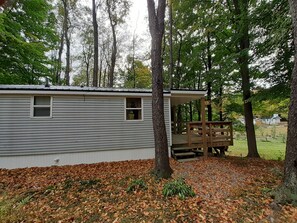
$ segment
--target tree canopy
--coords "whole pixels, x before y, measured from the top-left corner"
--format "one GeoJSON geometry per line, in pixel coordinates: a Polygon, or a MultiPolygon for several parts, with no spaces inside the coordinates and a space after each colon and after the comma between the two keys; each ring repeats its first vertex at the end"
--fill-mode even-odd
{"type": "Polygon", "coordinates": [[[0,15],[0,83],[5,84],[38,84],[45,78],[52,78],[52,70],[53,62],[47,54],[54,48],[57,38],[54,27],[55,21],[55,17],[51,10],[52,6],[45,0],[34,0],[30,1],[20,0],[14,3],[11,7],[7,8],[0,15]]]}

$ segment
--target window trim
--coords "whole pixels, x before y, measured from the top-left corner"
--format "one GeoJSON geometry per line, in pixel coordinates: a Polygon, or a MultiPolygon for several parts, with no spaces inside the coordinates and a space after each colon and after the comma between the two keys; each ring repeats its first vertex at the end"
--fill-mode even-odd
{"type": "Polygon", "coordinates": [[[132,96],[130,97],[125,97],[124,100],[124,120],[129,122],[132,121],[130,122],[144,121],[144,114],[143,103],[143,99],[142,97],[138,97],[132,96]],[[141,99],[141,108],[127,108],[127,99],[129,98],[135,98],[139,99],[137,98],[141,99]],[[141,112],[141,119],[132,119],[134,120],[127,119],[127,110],[140,110],[141,112]]]}
{"type": "Polygon", "coordinates": [[[30,117],[35,119],[35,118],[39,119],[42,118],[40,119],[52,118],[52,109],[53,97],[48,95],[35,95],[31,97],[30,116],[30,117]],[[50,110],[50,116],[34,116],[34,108],[37,108],[35,107],[43,108],[41,107],[46,108],[48,108],[49,106],[50,110]],[[34,105],[34,98],[36,97],[40,97],[38,96],[49,97],[50,97],[50,104],[48,105],[34,105]]]}

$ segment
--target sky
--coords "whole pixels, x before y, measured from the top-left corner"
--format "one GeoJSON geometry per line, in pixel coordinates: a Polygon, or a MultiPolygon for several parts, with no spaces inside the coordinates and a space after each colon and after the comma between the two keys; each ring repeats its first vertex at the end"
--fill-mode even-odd
{"type": "Polygon", "coordinates": [[[145,0],[131,0],[132,4],[133,4],[131,8],[130,15],[130,19],[132,27],[131,27],[133,31],[135,30],[138,35],[147,35],[148,33],[148,28],[147,9],[147,1],[145,0]]]}

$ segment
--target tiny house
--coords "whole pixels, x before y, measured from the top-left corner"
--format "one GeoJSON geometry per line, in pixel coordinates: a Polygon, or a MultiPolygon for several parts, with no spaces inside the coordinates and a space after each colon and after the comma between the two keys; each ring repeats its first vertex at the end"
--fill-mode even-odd
{"type": "MultiPolygon", "coordinates": [[[[128,89],[58,86],[14,85],[0,85],[0,168],[13,168],[37,166],[66,165],[70,164],[93,163],[108,161],[113,161],[154,158],[154,143],[152,121],[152,90],[138,89],[128,89]]],[[[173,143],[173,136],[171,132],[171,106],[185,103],[192,100],[204,98],[206,91],[171,90],[173,91],[164,91],[164,101],[165,121],[169,148],[173,143]]]]}

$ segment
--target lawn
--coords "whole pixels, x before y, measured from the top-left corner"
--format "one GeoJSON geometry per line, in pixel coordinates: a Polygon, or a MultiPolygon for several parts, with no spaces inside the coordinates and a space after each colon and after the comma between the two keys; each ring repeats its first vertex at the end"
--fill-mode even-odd
{"type": "MultiPolygon", "coordinates": [[[[287,126],[262,126],[256,128],[256,134],[258,151],[261,157],[261,158],[269,160],[284,160],[285,156],[286,140],[286,136],[287,126]]],[[[248,154],[247,142],[246,137],[244,133],[235,132],[234,146],[229,147],[227,155],[244,157],[248,154]]]]}
{"type": "Polygon", "coordinates": [[[174,179],[164,180],[157,179],[151,173],[154,164],[153,160],[131,161],[57,167],[16,169],[12,170],[0,169],[0,222],[115,222],[242,222],[297,222],[297,209],[289,205],[277,207],[271,204],[273,195],[272,191],[281,183],[283,163],[279,161],[272,161],[234,157],[221,158],[211,157],[206,159],[202,158],[196,161],[180,163],[170,159],[170,164],[174,171],[173,178],[178,179],[183,178],[196,194],[192,197],[182,199],[177,196],[167,197],[163,195],[163,187],[174,179]]]}

